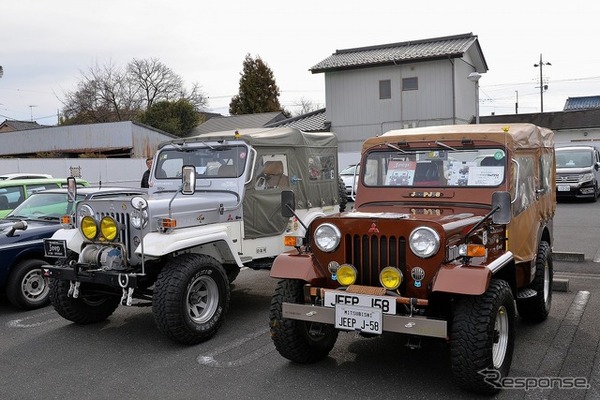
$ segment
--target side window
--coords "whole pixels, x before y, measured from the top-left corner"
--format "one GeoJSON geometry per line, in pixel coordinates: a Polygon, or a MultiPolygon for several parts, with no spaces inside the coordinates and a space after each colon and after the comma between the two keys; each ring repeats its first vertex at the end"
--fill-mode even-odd
{"type": "Polygon", "coordinates": [[[379,83],[379,99],[391,99],[391,80],[380,80],[379,83]]]}
{"type": "Polygon", "coordinates": [[[47,189],[51,189],[59,187],[61,185],[55,184],[37,184],[35,185],[27,185],[26,189],[27,195],[28,198],[32,193],[34,193],[47,189]]]}
{"type": "Polygon", "coordinates": [[[540,186],[540,190],[541,188],[543,194],[549,193],[551,190],[550,180],[552,172],[553,165],[552,160],[552,155],[545,152],[540,159],[539,172],[540,186]]]}
{"type": "Polygon", "coordinates": [[[535,198],[535,184],[534,180],[535,174],[535,165],[533,156],[527,155],[523,156],[519,156],[515,158],[518,164],[518,173],[517,180],[515,183],[517,192],[515,202],[513,209],[513,214],[517,215],[529,207],[529,206],[535,198]]]}
{"type": "Polygon", "coordinates": [[[24,188],[21,186],[16,186],[12,187],[6,187],[0,190],[0,210],[12,209],[19,205],[25,198],[24,193],[24,188]]]}
{"type": "Polygon", "coordinates": [[[330,155],[323,156],[312,154],[308,159],[308,175],[310,181],[316,181],[331,180],[336,179],[335,172],[335,162],[334,157],[330,155]]]}
{"type": "Polygon", "coordinates": [[[403,78],[402,81],[402,91],[418,90],[418,78],[416,77],[413,77],[409,78],[403,78]]]}
{"type": "Polygon", "coordinates": [[[289,187],[289,174],[287,160],[287,156],[284,154],[270,154],[259,156],[258,159],[257,168],[255,176],[256,176],[254,185],[256,190],[263,190],[279,188],[285,188],[289,187]]]}

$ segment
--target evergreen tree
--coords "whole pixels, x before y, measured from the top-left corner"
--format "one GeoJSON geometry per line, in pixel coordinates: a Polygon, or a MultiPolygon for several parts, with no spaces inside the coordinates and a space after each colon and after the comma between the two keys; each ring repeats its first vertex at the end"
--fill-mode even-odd
{"type": "Polygon", "coordinates": [[[146,124],[169,133],[182,137],[186,136],[195,127],[200,123],[201,118],[193,106],[188,100],[182,99],[174,102],[168,101],[160,101],[155,103],[151,106],[141,116],[140,121],[146,124]]]}
{"type": "Polygon", "coordinates": [[[232,115],[249,114],[266,112],[281,111],[281,106],[278,99],[280,92],[275,80],[272,70],[264,63],[260,57],[253,59],[248,53],[243,63],[243,71],[239,83],[239,93],[232,98],[229,107],[229,113],[232,115]]]}

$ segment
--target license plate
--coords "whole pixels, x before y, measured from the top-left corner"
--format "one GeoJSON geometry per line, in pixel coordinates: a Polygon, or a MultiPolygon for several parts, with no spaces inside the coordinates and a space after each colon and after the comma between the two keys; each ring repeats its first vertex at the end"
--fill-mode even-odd
{"type": "Polygon", "coordinates": [[[45,256],[47,257],[66,258],[66,240],[44,239],[44,246],[45,256]]]}
{"type": "Polygon", "coordinates": [[[394,297],[384,296],[369,295],[350,293],[342,291],[329,290],[325,292],[324,303],[325,307],[334,307],[339,304],[340,305],[358,306],[370,308],[378,308],[385,314],[396,314],[396,302],[394,297]]]}
{"type": "Polygon", "coordinates": [[[570,186],[568,185],[559,185],[558,187],[558,191],[570,191],[570,186]]]}
{"type": "Polygon", "coordinates": [[[382,310],[378,308],[362,307],[337,304],[335,307],[335,327],[342,330],[357,331],[374,334],[382,334],[382,310]]]}

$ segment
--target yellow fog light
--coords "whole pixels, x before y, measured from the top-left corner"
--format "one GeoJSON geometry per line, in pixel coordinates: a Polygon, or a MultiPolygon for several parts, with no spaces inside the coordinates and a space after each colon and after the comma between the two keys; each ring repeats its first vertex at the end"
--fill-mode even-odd
{"type": "Polygon", "coordinates": [[[81,219],[80,228],[81,232],[86,239],[91,240],[95,239],[97,235],[98,230],[95,219],[90,216],[86,216],[81,219]]]}
{"type": "Polygon", "coordinates": [[[337,279],[340,284],[344,286],[348,286],[352,285],[356,281],[357,273],[356,269],[352,265],[348,264],[342,264],[337,271],[337,279]]]}
{"type": "Polygon", "coordinates": [[[398,269],[394,267],[388,266],[383,269],[380,273],[380,284],[388,290],[395,290],[401,285],[403,278],[402,272],[398,269]]]}
{"type": "Polygon", "coordinates": [[[117,237],[118,229],[117,222],[111,217],[107,217],[102,218],[100,225],[100,230],[102,235],[105,239],[109,241],[113,241],[117,237]]]}

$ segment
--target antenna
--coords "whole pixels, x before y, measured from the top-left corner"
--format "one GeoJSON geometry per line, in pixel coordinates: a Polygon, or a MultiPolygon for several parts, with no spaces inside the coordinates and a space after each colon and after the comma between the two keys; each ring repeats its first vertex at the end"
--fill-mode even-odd
{"type": "Polygon", "coordinates": [[[31,120],[33,123],[33,108],[38,106],[36,105],[29,105],[31,116],[31,120]]]}

